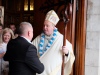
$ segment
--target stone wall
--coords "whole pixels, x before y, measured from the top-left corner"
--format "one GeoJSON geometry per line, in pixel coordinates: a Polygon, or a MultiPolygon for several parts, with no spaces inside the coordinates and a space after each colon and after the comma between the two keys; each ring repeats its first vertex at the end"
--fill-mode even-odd
{"type": "Polygon", "coordinates": [[[100,75],[100,0],[88,0],[88,4],[87,15],[87,27],[86,42],[86,51],[85,66],[85,75],[100,75]]]}

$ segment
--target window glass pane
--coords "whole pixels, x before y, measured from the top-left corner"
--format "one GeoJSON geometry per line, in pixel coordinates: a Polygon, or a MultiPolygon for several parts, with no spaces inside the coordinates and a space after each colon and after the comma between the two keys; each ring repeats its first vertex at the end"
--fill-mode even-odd
{"type": "Polygon", "coordinates": [[[34,0],[30,0],[30,10],[34,10],[34,0]]]}
{"type": "Polygon", "coordinates": [[[28,0],[25,0],[24,3],[24,11],[28,11],[28,0]]]}

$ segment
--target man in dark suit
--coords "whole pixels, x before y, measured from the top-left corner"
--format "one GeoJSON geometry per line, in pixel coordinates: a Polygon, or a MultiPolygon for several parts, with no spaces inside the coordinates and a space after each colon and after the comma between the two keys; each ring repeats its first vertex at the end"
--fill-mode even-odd
{"type": "Polygon", "coordinates": [[[7,46],[7,51],[4,57],[5,62],[6,61],[9,61],[9,75],[36,75],[36,73],[40,74],[41,73],[44,71],[44,67],[42,63],[40,61],[37,55],[37,50],[35,46],[31,44],[31,40],[33,36],[33,29],[31,24],[27,22],[23,22],[20,24],[19,31],[19,36],[17,38],[10,41],[9,42],[7,46]]]}

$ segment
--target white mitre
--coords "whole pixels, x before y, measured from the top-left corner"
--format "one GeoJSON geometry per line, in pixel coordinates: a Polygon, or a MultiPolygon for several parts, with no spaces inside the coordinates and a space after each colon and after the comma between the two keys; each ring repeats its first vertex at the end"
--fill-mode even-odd
{"type": "Polygon", "coordinates": [[[58,24],[59,18],[55,11],[54,10],[50,10],[46,15],[45,21],[46,20],[47,20],[54,24],[56,27],[57,22],[58,24]]]}

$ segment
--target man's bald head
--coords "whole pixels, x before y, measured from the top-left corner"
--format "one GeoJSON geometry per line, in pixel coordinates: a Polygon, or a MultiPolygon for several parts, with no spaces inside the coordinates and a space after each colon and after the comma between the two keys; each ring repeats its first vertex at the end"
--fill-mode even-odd
{"type": "Polygon", "coordinates": [[[33,36],[33,30],[32,25],[28,22],[21,22],[20,24],[19,31],[19,35],[23,36],[30,39],[31,40],[33,36]]]}

